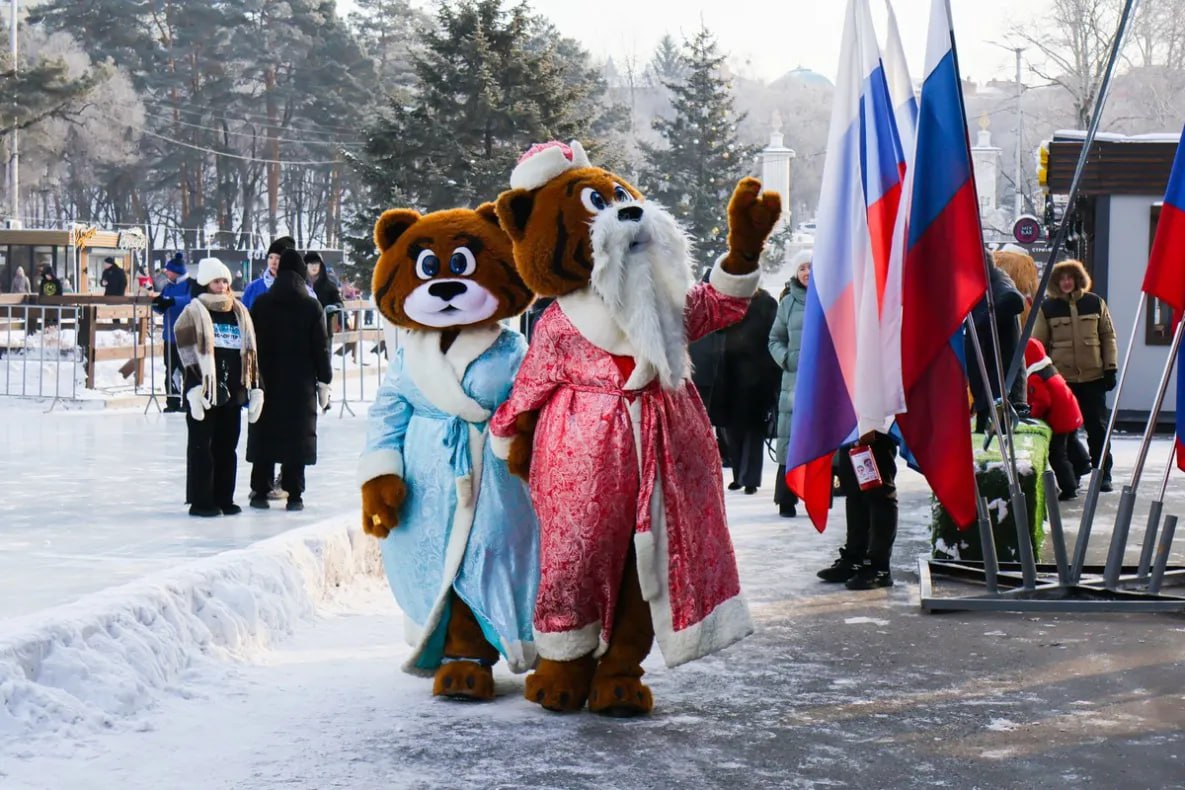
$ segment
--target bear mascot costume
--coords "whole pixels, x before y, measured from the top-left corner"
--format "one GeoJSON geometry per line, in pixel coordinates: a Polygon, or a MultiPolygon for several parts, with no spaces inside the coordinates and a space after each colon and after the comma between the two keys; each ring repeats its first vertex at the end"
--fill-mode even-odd
{"type": "Polygon", "coordinates": [[[514,268],[510,240],[500,228],[492,203],[474,210],[456,209],[421,215],[409,209],[387,210],[377,222],[374,239],[381,252],[373,277],[373,298],[381,314],[400,330],[400,345],[372,407],[366,447],[359,464],[364,531],[381,539],[382,557],[388,581],[405,616],[405,633],[414,650],[403,669],[414,674],[434,674],[434,695],[487,701],[495,696],[491,666],[503,655],[512,671],[523,672],[535,665],[531,620],[538,580],[538,527],[525,485],[493,454],[486,438],[488,420],[505,400],[526,351],[525,339],[498,323],[523,311],[534,297],[514,268]]]}
{"type": "Polygon", "coordinates": [[[515,266],[536,295],[557,297],[539,319],[509,401],[498,409],[490,426],[495,453],[508,458],[512,472],[527,478],[540,525],[540,579],[533,629],[540,663],[524,684],[527,699],[553,711],[589,710],[607,715],[630,716],[648,713],[654,704],[640,665],[656,640],[669,667],[724,649],[752,632],[725,517],[720,456],[703,404],[691,383],[688,342],[742,320],[759,281],[758,256],[780,213],[780,198],[749,177],[739,182],[729,204],[728,250],[711,270],[708,281],[695,284],[687,239],[673,217],[616,174],[592,166],[580,145],[554,142],[532,147],[513,170],[510,189],[497,198],[498,218],[513,240],[515,266]]]}

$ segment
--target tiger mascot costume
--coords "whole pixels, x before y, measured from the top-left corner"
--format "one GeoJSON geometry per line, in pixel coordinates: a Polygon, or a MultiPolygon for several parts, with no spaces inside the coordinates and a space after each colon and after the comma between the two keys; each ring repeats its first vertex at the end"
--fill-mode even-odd
{"type": "Polygon", "coordinates": [[[512,172],[511,189],[497,198],[497,214],[513,241],[515,265],[526,284],[539,295],[558,297],[539,320],[509,401],[499,408],[491,424],[492,443],[514,472],[527,478],[540,524],[540,579],[533,629],[540,664],[524,685],[527,699],[553,711],[589,710],[606,715],[633,716],[650,712],[654,702],[640,666],[656,640],[669,667],[724,649],[752,632],[751,618],[743,598],[725,516],[720,457],[705,409],[690,381],[688,342],[742,320],[759,281],[758,256],[780,213],[780,198],[749,177],[738,183],[729,205],[728,250],[712,269],[707,282],[695,283],[687,239],[673,217],[616,174],[592,166],[579,143],[533,146],[512,172]]]}
{"type": "Polygon", "coordinates": [[[489,701],[495,693],[491,666],[504,656],[511,670],[523,673],[535,664],[531,619],[538,580],[538,527],[525,486],[489,448],[486,426],[496,408],[506,401],[527,347],[522,336],[498,323],[523,311],[534,298],[513,265],[512,248],[491,203],[474,210],[456,209],[422,215],[406,208],[385,212],[375,226],[375,241],[381,253],[373,275],[373,298],[383,317],[400,329],[401,341],[370,413],[368,437],[359,468],[364,531],[381,539],[383,564],[393,593],[405,616],[405,634],[414,648],[403,669],[412,673],[434,675],[434,695],[489,701]]]}

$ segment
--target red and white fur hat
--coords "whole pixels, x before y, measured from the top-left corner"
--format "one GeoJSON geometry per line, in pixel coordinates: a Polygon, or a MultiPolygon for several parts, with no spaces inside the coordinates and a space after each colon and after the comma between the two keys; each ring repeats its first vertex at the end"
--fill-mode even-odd
{"type": "Polygon", "coordinates": [[[537,189],[567,170],[591,167],[591,163],[581,144],[574,140],[567,144],[555,141],[532,145],[519,159],[510,176],[510,189],[532,190],[537,189]]]}

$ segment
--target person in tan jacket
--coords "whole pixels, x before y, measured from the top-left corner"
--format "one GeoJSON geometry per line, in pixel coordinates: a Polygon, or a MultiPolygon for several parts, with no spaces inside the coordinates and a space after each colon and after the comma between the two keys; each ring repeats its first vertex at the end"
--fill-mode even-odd
{"type": "Polygon", "coordinates": [[[1088,440],[1091,464],[1103,472],[1101,491],[1112,491],[1110,452],[1105,459],[1101,458],[1108,418],[1105,394],[1115,388],[1118,363],[1117,341],[1112,320],[1105,301],[1096,294],[1090,292],[1091,280],[1082,262],[1075,260],[1064,260],[1055,265],[1032,336],[1046,345],[1054,365],[1067,381],[1081,408],[1088,440]]]}

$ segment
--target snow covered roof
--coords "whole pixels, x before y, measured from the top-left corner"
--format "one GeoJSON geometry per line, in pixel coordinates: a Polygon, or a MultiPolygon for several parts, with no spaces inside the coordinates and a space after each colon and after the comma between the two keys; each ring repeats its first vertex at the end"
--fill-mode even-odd
{"type": "MultiPolygon", "coordinates": [[[[1177,143],[1180,139],[1180,133],[1148,133],[1128,136],[1116,133],[1098,132],[1095,136],[1095,141],[1121,142],[1177,143]]],[[[1084,140],[1087,133],[1081,130],[1056,130],[1053,136],[1053,140],[1084,140]]]]}

